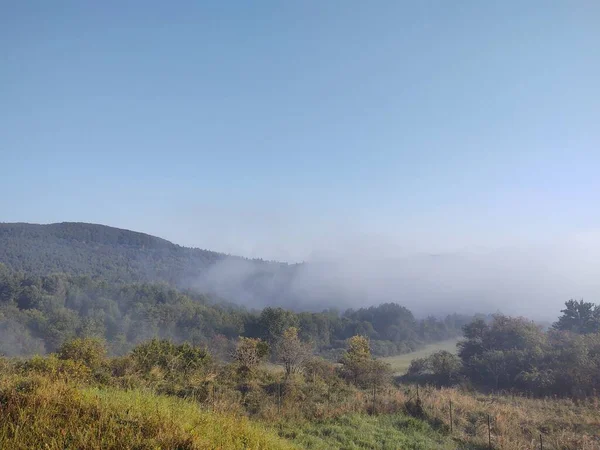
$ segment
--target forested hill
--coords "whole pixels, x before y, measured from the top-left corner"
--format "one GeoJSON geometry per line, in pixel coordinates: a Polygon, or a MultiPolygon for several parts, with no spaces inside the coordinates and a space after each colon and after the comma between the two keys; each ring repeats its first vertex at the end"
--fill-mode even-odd
{"type": "Polygon", "coordinates": [[[57,272],[98,277],[110,281],[133,282],[146,282],[163,281],[179,286],[184,286],[197,279],[210,268],[225,259],[258,266],[262,268],[273,265],[279,267],[283,265],[255,260],[246,260],[211,251],[182,247],[163,239],[142,233],[97,224],[65,222],[45,225],[24,223],[0,223],[0,261],[15,270],[38,275],[45,275],[57,272]]]}

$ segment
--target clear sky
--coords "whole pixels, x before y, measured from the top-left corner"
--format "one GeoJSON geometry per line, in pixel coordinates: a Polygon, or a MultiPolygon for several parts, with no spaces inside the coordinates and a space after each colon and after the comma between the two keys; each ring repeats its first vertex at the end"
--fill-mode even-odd
{"type": "Polygon", "coordinates": [[[253,256],[297,260],[333,242],[414,249],[433,252],[541,241],[572,235],[600,236],[600,211],[600,1],[295,1],[212,2],[198,1],[15,1],[0,1],[0,221],[54,222],[65,221],[97,222],[156,234],[178,243],[253,256]]]}

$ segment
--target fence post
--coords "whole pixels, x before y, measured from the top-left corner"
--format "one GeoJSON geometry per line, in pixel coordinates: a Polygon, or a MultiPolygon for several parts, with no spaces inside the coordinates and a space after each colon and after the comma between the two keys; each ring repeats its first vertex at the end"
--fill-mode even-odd
{"type": "Polygon", "coordinates": [[[279,381],[278,386],[278,415],[280,415],[281,411],[281,384],[279,381]]]}
{"type": "Polygon", "coordinates": [[[453,423],[452,406],[452,401],[451,398],[449,402],[450,412],[450,429],[451,435],[453,432],[453,423]]]}
{"type": "Polygon", "coordinates": [[[216,392],[216,388],[214,384],[212,386],[212,410],[215,411],[216,402],[215,400],[216,392]]]}
{"type": "Polygon", "coordinates": [[[490,420],[490,416],[488,413],[487,417],[488,433],[488,439],[489,449],[492,449],[491,438],[491,429],[490,420]]]}
{"type": "Polygon", "coordinates": [[[376,411],[376,385],[374,382],[373,387],[373,415],[375,415],[376,411]]]}

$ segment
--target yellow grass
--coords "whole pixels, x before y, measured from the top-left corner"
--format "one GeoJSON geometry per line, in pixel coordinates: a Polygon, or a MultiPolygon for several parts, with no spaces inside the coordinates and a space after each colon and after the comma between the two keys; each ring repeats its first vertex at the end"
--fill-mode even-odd
{"type": "Polygon", "coordinates": [[[413,359],[422,358],[429,356],[434,353],[441,350],[445,350],[455,354],[457,350],[456,345],[459,339],[451,339],[427,345],[423,348],[417,351],[405,354],[381,358],[379,359],[389,364],[390,364],[395,375],[401,375],[405,374],[413,359]]]}
{"type": "MultiPolygon", "coordinates": [[[[496,396],[467,393],[453,388],[438,389],[430,388],[421,388],[419,393],[426,414],[431,421],[442,423],[449,427],[449,405],[452,400],[453,416],[453,434],[462,441],[484,445],[488,443],[487,414],[491,416],[491,426],[492,442],[494,448],[510,450],[527,450],[540,448],[540,433],[543,440],[543,449],[548,450],[600,450],[600,406],[598,398],[579,402],[568,399],[537,399],[504,395],[496,396]]],[[[409,393],[412,397],[416,393],[414,389],[409,393]]]]}
{"type": "Polygon", "coordinates": [[[0,449],[85,449],[173,449],[184,450],[207,449],[290,449],[294,447],[275,436],[264,427],[239,416],[202,411],[197,404],[184,400],[160,396],[137,390],[127,391],[115,389],[77,387],[61,381],[53,381],[40,377],[15,378],[0,381],[0,449]]]}

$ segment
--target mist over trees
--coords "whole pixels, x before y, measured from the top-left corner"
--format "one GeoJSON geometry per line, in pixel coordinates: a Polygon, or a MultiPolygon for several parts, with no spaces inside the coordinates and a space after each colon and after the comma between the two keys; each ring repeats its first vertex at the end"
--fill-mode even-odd
{"type": "Polygon", "coordinates": [[[348,309],[387,303],[399,303],[421,318],[429,314],[439,316],[453,313],[470,314],[501,310],[504,314],[523,315],[539,320],[552,320],[565,299],[573,297],[595,298],[600,292],[600,283],[595,276],[600,248],[591,241],[556,242],[554,246],[501,249],[448,254],[406,253],[392,244],[367,245],[359,239],[345,239],[342,245],[332,241],[333,249],[322,252],[315,249],[315,256],[302,263],[292,264],[243,258],[210,251],[183,247],[147,234],[87,223],[64,223],[45,225],[0,223],[0,261],[14,270],[42,276],[60,273],[103,279],[110,283],[164,283],[182,290],[191,289],[252,308],[277,307],[297,311],[321,311],[326,308],[348,309]]]}
{"type": "Polygon", "coordinates": [[[417,321],[410,311],[398,305],[390,304],[342,312],[328,310],[321,312],[295,312],[279,308],[268,307],[260,311],[249,310],[213,297],[190,291],[180,291],[165,284],[149,283],[118,284],[88,277],[59,274],[38,276],[15,272],[0,263],[0,353],[10,356],[54,352],[67,340],[79,337],[93,337],[105,340],[112,354],[123,354],[139,343],[155,338],[167,338],[177,342],[187,341],[195,345],[207,345],[214,353],[226,358],[230,357],[238,337],[259,338],[274,351],[278,349],[282,359],[290,365],[290,372],[297,363],[290,352],[303,350],[299,343],[310,345],[317,352],[335,359],[343,349],[348,338],[360,334],[370,338],[373,352],[380,356],[410,351],[424,343],[459,335],[460,327],[472,319],[468,316],[451,315],[443,319],[429,318],[417,321]]]}
{"type": "Polygon", "coordinates": [[[88,275],[92,277],[99,277],[111,282],[166,282],[182,288],[184,280],[193,279],[213,264],[226,258],[235,258],[224,254],[206,250],[186,248],[163,239],[142,233],[94,224],[65,222],[45,225],[22,223],[0,223],[0,261],[17,271],[23,271],[35,275],[48,275],[54,273],[66,273],[74,275],[88,275]]]}
{"type": "MultiPolygon", "coordinates": [[[[386,372],[372,357],[410,352],[427,343],[464,335],[456,355],[445,351],[413,362],[407,377],[440,385],[467,383],[489,390],[514,390],[542,395],[588,396],[600,388],[600,306],[581,300],[568,300],[553,326],[546,329],[528,319],[497,314],[493,318],[454,314],[416,318],[410,309],[392,301],[373,306],[342,310],[328,308],[317,311],[296,311],[279,306],[251,309],[227,301],[214,292],[230,292],[233,298],[264,296],[268,303],[279,295],[284,305],[294,299],[289,294],[303,292],[295,282],[307,288],[296,265],[247,260],[201,250],[184,248],[151,236],[103,226],[67,223],[44,226],[24,224],[0,224],[0,262],[0,294],[0,353],[9,357],[61,351],[80,359],[95,353],[89,338],[104,342],[110,355],[122,355],[136,348],[136,358],[150,353],[187,354],[192,350],[184,345],[199,346],[218,359],[236,361],[241,372],[251,373],[265,357],[282,364],[287,377],[302,371],[319,373],[319,364],[310,358],[313,353],[342,363],[340,375],[361,387],[377,383],[377,377],[386,372]],[[181,287],[181,276],[195,276],[196,288],[181,287]],[[168,339],[171,343],[158,343],[157,339],[168,339]],[[205,294],[197,289],[209,286],[205,294]]],[[[326,289],[318,294],[337,299],[337,293],[326,289]]]]}

